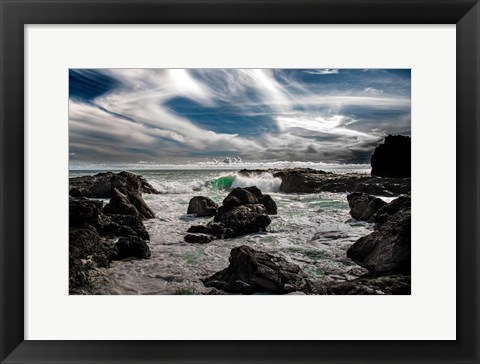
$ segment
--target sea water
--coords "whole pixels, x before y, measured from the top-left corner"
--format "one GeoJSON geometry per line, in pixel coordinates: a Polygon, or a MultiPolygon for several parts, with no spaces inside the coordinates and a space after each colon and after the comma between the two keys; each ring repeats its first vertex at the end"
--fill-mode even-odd
{"type": "MultiPolygon", "coordinates": [[[[211,290],[202,284],[203,279],[227,267],[231,248],[244,245],[282,257],[298,265],[314,280],[351,280],[367,272],[346,257],[346,250],[359,238],[370,233],[374,229],[371,224],[354,220],[350,217],[346,193],[288,194],[278,192],[281,180],[268,173],[248,177],[237,174],[238,168],[231,167],[220,169],[195,169],[129,170],[142,175],[162,194],[157,195],[143,194],[144,199],[156,214],[156,218],[144,222],[150,237],[151,259],[130,259],[113,262],[110,268],[97,269],[92,275],[96,294],[205,294],[211,290]],[[265,232],[252,234],[231,239],[216,240],[204,245],[186,243],[183,239],[190,225],[205,224],[212,218],[189,216],[186,211],[191,197],[200,195],[209,197],[220,205],[231,189],[237,187],[245,187],[254,185],[272,196],[278,207],[278,215],[270,215],[272,222],[265,232]]],[[[366,166],[345,168],[341,166],[329,170],[339,173],[351,172],[368,173],[366,166]]],[[[70,177],[101,172],[76,170],[70,172],[70,177]]]]}

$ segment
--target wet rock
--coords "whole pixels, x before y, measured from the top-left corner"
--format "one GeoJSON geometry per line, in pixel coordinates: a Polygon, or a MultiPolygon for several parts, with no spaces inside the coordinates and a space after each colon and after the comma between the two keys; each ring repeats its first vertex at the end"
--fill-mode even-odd
{"type": "Polygon", "coordinates": [[[203,196],[195,196],[190,200],[187,212],[187,214],[194,214],[199,217],[214,216],[217,210],[218,206],[213,200],[207,197],[203,196]]]}
{"type": "Polygon", "coordinates": [[[146,241],[142,239],[137,236],[130,236],[128,237],[123,237],[118,240],[115,244],[118,250],[118,254],[117,259],[122,259],[130,257],[141,258],[141,259],[148,258],[152,255],[146,241]]]}
{"type": "Polygon", "coordinates": [[[347,200],[349,204],[350,210],[350,215],[355,219],[364,221],[368,221],[378,209],[388,204],[386,202],[378,198],[369,195],[364,193],[355,192],[347,196],[347,200]]]}
{"type": "Polygon", "coordinates": [[[263,195],[261,191],[258,187],[254,186],[249,186],[251,187],[245,187],[245,190],[249,191],[251,193],[256,197],[258,201],[262,198],[263,195]]]}
{"type": "Polygon", "coordinates": [[[234,196],[230,196],[229,194],[223,201],[222,206],[225,208],[223,209],[222,210],[222,214],[231,210],[234,208],[242,205],[242,201],[236,197],[234,196]]]}
{"type": "Polygon", "coordinates": [[[398,212],[405,209],[411,209],[411,200],[410,196],[401,196],[396,199],[385,205],[376,211],[372,216],[369,221],[378,224],[376,225],[381,225],[385,223],[392,216],[398,212]]]}
{"type": "Polygon", "coordinates": [[[283,258],[259,251],[253,249],[247,246],[241,246],[231,250],[229,261],[229,266],[225,269],[203,280],[205,287],[213,287],[220,290],[231,293],[249,294],[258,293],[286,294],[292,292],[300,291],[309,293],[312,289],[311,283],[306,276],[297,265],[290,263],[283,258]]]}
{"type": "Polygon", "coordinates": [[[118,214],[125,215],[138,216],[143,219],[154,218],[155,215],[145,202],[138,192],[134,192],[122,191],[118,188],[113,188],[112,196],[108,204],[104,207],[103,212],[106,214],[118,214]]]}
{"type": "Polygon", "coordinates": [[[231,191],[227,197],[231,196],[235,197],[241,201],[242,205],[251,204],[258,204],[258,200],[257,199],[253,193],[244,188],[237,187],[231,191]]]}
{"type": "Polygon", "coordinates": [[[95,226],[101,236],[112,238],[119,237],[124,237],[132,235],[135,235],[144,240],[149,240],[149,235],[142,221],[139,216],[119,215],[102,215],[100,221],[100,223],[96,226],[95,226]]]}
{"type": "Polygon", "coordinates": [[[187,232],[192,233],[200,233],[207,234],[211,231],[209,227],[202,225],[192,225],[187,231],[187,232]]]}
{"type": "Polygon", "coordinates": [[[233,236],[227,236],[230,237],[265,231],[267,226],[271,223],[271,221],[264,206],[259,204],[255,204],[251,205],[244,205],[237,207],[221,216],[218,222],[229,228],[233,231],[233,236]]]}
{"type": "Polygon", "coordinates": [[[70,227],[82,227],[86,224],[94,226],[98,224],[100,216],[102,212],[103,202],[99,201],[94,201],[81,197],[79,198],[69,197],[69,223],[70,227]]]}
{"type": "Polygon", "coordinates": [[[334,295],[411,295],[411,280],[409,275],[388,275],[390,276],[372,277],[362,277],[354,280],[341,282],[329,282],[325,284],[325,294],[334,295]]]}
{"type": "Polygon", "coordinates": [[[411,267],[411,213],[409,209],[404,209],[391,216],[379,229],[368,235],[361,238],[348,249],[347,256],[356,263],[365,268],[375,275],[383,275],[394,272],[409,274],[411,267]]]}
{"type": "Polygon", "coordinates": [[[197,244],[205,244],[210,242],[214,240],[215,238],[214,236],[209,234],[203,233],[190,233],[184,236],[184,238],[185,242],[197,244]]]}
{"type": "Polygon", "coordinates": [[[411,176],[411,138],[407,136],[396,135],[394,136],[390,135],[385,138],[384,143],[375,148],[373,155],[371,157],[371,164],[372,168],[371,173],[374,176],[389,177],[403,178],[411,176]]]}
{"type": "Polygon", "coordinates": [[[270,195],[267,194],[262,196],[259,202],[266,208],[268,214],[273,215],[277,214],[277,205],[273,199],[270,195]]]}
{"type": "Polygon", "coordinates": [[[144,177],[128,172],[123,171],[119,173],[105,172],[90,176],[73,177],[69,179],[70,191],[70,195],[76,197],[85,196],[83,197],[98,198],[110,198],[112,195],[113,188],[118,188],[131,192],[157,194],[160,193],[146,181],[144,177]]]}

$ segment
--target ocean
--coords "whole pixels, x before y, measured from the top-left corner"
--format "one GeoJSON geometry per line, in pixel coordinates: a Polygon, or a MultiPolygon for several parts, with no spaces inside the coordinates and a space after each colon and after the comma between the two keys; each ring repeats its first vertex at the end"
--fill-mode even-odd
{"type": "MultiPolygon", "coordinates": [[[[192,169],[171,167],[160,169],[124,169],[144,176],[148,182],[163,194],[157,195],[143,194],[144,199],[156,214],[156,218],[144,221],[151,238],[149,245],[152,253],[151,259],[140,260],[134,259],[113,262],[110,268],[97,269],[92,273],[95,294],[144,294],[148,295],[167,294],[207,294],[211,289],[204,286],[201,280],[227,267],[230,250],[235,247],[245,245],[280,256],[298,265],[314,280],[350,280],[368,272],[348,259],[345,251],[358,239],[374,230],[370,223],[356,221],[350,217],[346,193],[287,194],[278,192],[281,181],[268,173],[249,177],[241,176],[236,172],[244,167],[232,165],[216,169],[212,166],[192,169]],[[199,218],[186,214],[190,198],[200,195],[210,197],[220,205],[230,189],[237,187],[245,187],[254,185],[272,196],[278,206],[278,215],[270,215],[272,222],[266,232],[247,235],[231,239],[217,240],[204,245],[186,243],[182,240],[191,225],[206,224],[212,218],[199,218]]],[[[338,173],[370,173],[367,165],[322,165],[321,169],[338,173]]],[[[70,170],[71,177],[101,172],[107,170],[70,170]]]]}

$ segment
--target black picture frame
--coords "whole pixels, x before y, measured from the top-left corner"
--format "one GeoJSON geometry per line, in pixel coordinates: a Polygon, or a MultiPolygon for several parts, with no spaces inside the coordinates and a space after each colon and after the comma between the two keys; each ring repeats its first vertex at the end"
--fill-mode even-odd
{"type": "Polygon", "coordinates": [[[480,5],[478,0],[344,0],[340,1],[324,0],[256,0],[176,0],[94,0],[44,0],[0,0],[1,24],[1,64],[0,135],[1,139],[0,182],[0,244],[1,272],[0,359],[2,363],[133,363],[154,362],[291,363],[312,362],[365,363],[369,362],[396,363],[479,363],[479,209],[480,41],[480,5]],[[457,218],[456,222],[457,252],[457,340],[451,341],[148,341],[24,341],[24,178],[28,178],[24,172],[24,24],[170,24],[180,23],[205,24],[226,23],[251,24],[456,24],[457,97],[456,138],[456,196],[457,218]]]}

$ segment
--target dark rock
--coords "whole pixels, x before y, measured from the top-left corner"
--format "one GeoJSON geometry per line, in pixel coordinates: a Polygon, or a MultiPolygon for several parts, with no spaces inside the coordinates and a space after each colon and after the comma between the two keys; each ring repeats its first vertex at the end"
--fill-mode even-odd
{"type": "Polygon", "coordinates": [[[258,187],[254,186],[249,186],[251,187],[245,187],[245,189],[251,193],[259,200],[261,199],[263,195],[261,191],[258,187]]]}
{"type": "Polygon", "coordinates": [[[192,233],[200,233],[207,234],[211,231],[209,227],[202,225],[192,225],[187,231],[187,232],[192,233]]]}
{"type": "Polygon", "coordinates": [[[112,195],[109,203],[103,208],[103,213],[108,214],[119,214],[124,215],[139,216],[139,213],[135,206],[130,202],[128,196],[120,191],[118,188],[113,188],[112,195]]]}
{"type": "Polygon", "coordinates": [[[143,199],[143,197],[137,192],[130,192],[129,191],[128,196],[129,201],[133,204],[138,211],[139,215],[142,219],[146,219],[155,218],[155,215],[153,211],[146,203],[143,199]]]}
{"type": "Polygon", "coordinates": [[[391,216],[402,210],[407,209],[411,209],[411,200],[410,196],[401,196],[396,199],[385,205],[376,211],[370,219],[369,221],[380,225],[385,223],[391,216]]]}
{"type": "Polygon", "coordinates": [[[221,223],[213,222],[211,222],[207,224],[208,230],[209,228],[209,233],[219,239],[227,237],[231,237],[235,236],[235,233],[233,229],[224,225],[221,223]]]}
{"type": "Polygon", "coordinates": [[[223,216],[224,213],[229,211],[236,207],[240,206],[242,205],[242,201],[236,197],[228,195],[223,201],[222,206],[225,208],[220,212],[223,216]]]}
{"type": "Polygon", "coordinates": [[[350,215],[355,219],[364,221],[368,221],[378,209],[388,204],[386,202],[378,198],[369,195],[364,193],[354,192],[356,193],[349,194],[347,197],[350,209],[350,215]]]}
{"type": "Polygon", "coordinates": [[[135,235],[144,240],[149,240],[149,235],[142,221],[139,216],[119,215],[102,215],[99,223],[96,227],[100,235],[111,238],[118,237],[124,237],[132,235],[135,235]]]}
{"type": "Polygon", "coordinates": [[[70,187],[70,195],[77,197],[81,196],[93,198],[110,198],[113,188],[120,188],[121,190],[142,193],[159,194],[159,192],[148,183],[142,176],[127,172],[124,171],[117,174],[111,172],[101,173],[91,176],[72,177],[69,181],[70,187]]]}
{"type": "Polygon", "coordinates": [[[242,203],[242,205],[251,204],[258,204],[258,201],[254,194],[248,191],[247,189],[238,187],[231,191],[227,197],[232,196],[238,198],[242,203]]]}
{"type": "Polygon", "coordinates": [[[244,205],[237,207],[221,216],[219,222],[233,231],[233,235],[228,237],[243,235],[258,232],[265,231],[266,227],[271,223],[271,219],[268,217],[267,212],[264,206],[259,204],[255,204],[251,205],[244,205]]]}
{"type": "Polygon", "coordinates": [[[215,237],[209,234],[201,233],[188,233],[184,238],[185,241],[189,243],[201,244],[205,244],[210,242],[214,240],[216,238],[215,237]]]}
{"type": "Polygon", "coordinates": [[[118,250],[118,259],[122,259],[130,257],[141,258],[141,259],[150,258],[151,254],[150,250],[146,241],[142,239],[137,236],[131,236],[127,237],[122,237],[116,242],[116,246],[118,250]]]}
{"type": "Polygon", "coordinates": [[[375,148],[373,155],[371,157],[371,164],[372,168],[371,173],[374,176],[389,177],[403,178],[411,176],[411,138],[407,136],[396,135],[396,136],[389,135],[385,138],[384,143],[375,148]]]}
{"type": "Polygon", "coordinates": [[[256,293],[261,293],[284,294],[297,291],[310,292],[312,288],[310,281],[297,265],[290,263],[283,258],[279,257],[263,252],[255,250],[247,246],[241,246],[231,250],[229,261],[230,263],[227,268],[203,280],[205,287],[213,287],[229,293],[251,294],[256,293]]]}
{"type": "Polygon", "coordinates": [[[196,216],[201,217],[210,216],[214,216],[217,210],[218,206],[214,201],[207,197],[201,196],[195,196],[190,200],[187,212],[187,214],[196,214],[196,216]]]}
{"type": "Polygon", "coordinates": [[[388,275],[390,276],[372,277],[362,277],[354,280],[341,282],[329,282],[325,284],[326,292],[323,294],[336,295],[411,295],[411,280],[409,275],[388,275]]]}
{"type": "Polygon", "coordinates": [[[69,200],[69,223],[70,227],[82,227],[86,224],[97,226],[102,210],[103,202],[99,201],[93,201],[82,197],[78,198],[70,197],[69,200]]]}
{"type": "Polygon", "coordinates": [[[114,187],[112,192],[112,196],[108,204],[104,207],[103,212],[106,214],[118,214],[125,215],[138,216],[143,219],[154,218],[155,215],[145,202],[138,192],[134,192],[122,191],[118,188],[114,187]]]}
{"type": "Polygon", "coordinates": [[[270,195],[267,194],[262,196],[259,202],[260,202],[260,204],[264,205],[266,209],[268,214],[273,215],[277,214],[277,206],[275,202],[270,195]]]}
{"type": "Polygon", "coordinates": [[[114,244],[103,239],[97,234],[95,230],[86,228],[71,228],[69,231],[69,292],[72,294],[92,294],[92,289],[89,277],[89,271],[95,267],[108,267],[112,259],[116,256],[118,252],[114,244]]]}
{"type": "Polygon", "coordinates": [[[378,230],[368,235],[361,238],[348,249],[347,256],[356,263],[365,268],[375,275],[383,275],[394,272],[409,274],[411,267],[411,213],[409,209],[404,209],[391,216],[378,230]]]}

